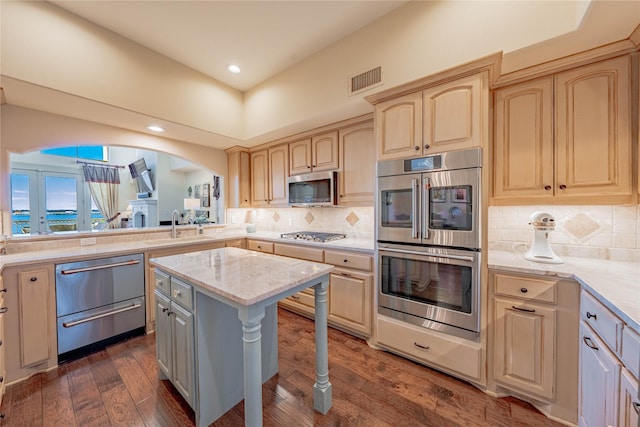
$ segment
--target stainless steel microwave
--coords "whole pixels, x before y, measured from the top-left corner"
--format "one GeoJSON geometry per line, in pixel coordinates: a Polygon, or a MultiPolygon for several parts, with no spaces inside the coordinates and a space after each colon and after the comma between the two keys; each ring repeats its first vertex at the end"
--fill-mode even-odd
{"type": "Polygon", "coordinates": [[[288,178],[288,194],[290,206],[332,206],[337,204],[337,172],[317,172],[292,176],[288,178]]]}

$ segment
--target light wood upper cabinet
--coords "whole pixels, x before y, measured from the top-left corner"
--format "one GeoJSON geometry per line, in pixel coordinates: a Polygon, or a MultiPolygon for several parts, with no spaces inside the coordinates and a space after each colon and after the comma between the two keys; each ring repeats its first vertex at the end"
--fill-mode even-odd
{"type": "Polygon", "coordinates": [[[250,206],[250,155],[248,151],[236,151],[228,153],[228,176],[227,183],[228,207],[233,208],[245,208],[250,206]]]}
{"type": "Polygon", "coordinates": [[[339,147],[341,171],[338,175],[338,201],[339,205],[360,204],[373,205],[374,199],[376,169],[375,148],[373,123],[369,122],[340,129],[339,134],[339,147]]]}
{"type": "Polygon", "coordinates": [[[251,206],[260,206],[286,205],[288,201],[287,198],[288,156],[288,145],[282,145],[251,153],[251,206]]]}
{"type": "Polygon", "coordinates": [[[607,196],[618,197],[614,201],[622,203],[631,201],[632,187],[632,154],[630,134],[631,121],[630,88],[631,56],[625,56],[560,73],[556,78],[556,177],[557,195],[562,198],[577,196],[607,196]]]}
{"type": "Polygon", "coordinates": [[[338,131],[333,131],[308,138],[289,144],[289,174],[292,175],[338,169],[338,131]]]}
{"type": "Polygon", "coordinates": [[[495,117],[493,201],[497,204],[577,203],[632,203],[636,199],[633,191],[632,166],[630,77],[631,57],[627,55],[562,72],[555,75],[499,89],[495,93],[495,117]]]}
{"type": "Polygon", "coordinates": [[[538,200],[552,197],[554,181],[553,162],[553,77],[548,77],[501,89],[495,92],[494,185],[494,199],[520,197],[538,200]]]}
{"type": "Polygon", "coordinates": [[[406,95],[379,103],[375,106],[376,134],[378,149],[378,160],[427,155],[441,152],[482,146],[486,138],[487,127],[485,123],[488,118],[488,75],[483,72],[427,88],[422,91],[406,95]]]}
{"type": "Polygon", "coordinates": [[[433,153],[477,147],[481,147],[484,139],[484,129],[483,118],[488,117],[488,85],[482,81],[486,79],[486,74],[477,74],[423,90],[423,154],[427,155],[433,153]]]}
{"type": "Polygon", "coordinates": [[[422,92],[417,92],[375,104],[376,138],[378,150],[378,160],[398,158],[422,155],[422,92]]]}

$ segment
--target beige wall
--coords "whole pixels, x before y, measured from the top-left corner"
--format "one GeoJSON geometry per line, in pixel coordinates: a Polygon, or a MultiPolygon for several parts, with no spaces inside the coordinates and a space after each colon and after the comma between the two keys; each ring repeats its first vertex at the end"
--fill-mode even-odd
{"type": "MultiPolygon", "coordinates": [[[[36,1],[3,1],[1,5],[1,74],[6,76],[122,108],[236,138],[242,137],[242,93],[163,56],[67,12],[48,2],[36,1]]],[[[12,93],[7,92],[7,100],[11,100],[12,93]]]]}

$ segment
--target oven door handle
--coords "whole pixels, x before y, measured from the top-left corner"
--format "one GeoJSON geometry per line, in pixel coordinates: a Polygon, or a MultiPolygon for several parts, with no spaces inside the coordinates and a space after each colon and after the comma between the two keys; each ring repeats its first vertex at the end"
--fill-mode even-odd
{"type": "Polygon", "coordinates": [[[422,197],[422,218],[423,222],[422,227],[422,233],[423,239],[429,240],[430,236],[429,228],[430,224],[430,215],[429,196],[430,180],[428,177],[424,177],[422,183],[421,189],[422,197]]]}
{"type": "Polygon", "coordinates": [[[443,258],[448,259],[461,260],[469,262],[473,262],[476,260],[472,257],[456,255],[431,254],[417,251],[403,250],[388,248],[381,248],[381,251],[386,252],[391,252],[405,254],[417,255],[434,258],[443,258]]]}
{"type": "Polygon", "coordinates": [[[418,225],[419,217],[419,194],[418,190],[419,188],[418,179],[414,178],[410,181],[412,181],[412,239],[419,239],[418,231],[419,223],[418,225]]]}

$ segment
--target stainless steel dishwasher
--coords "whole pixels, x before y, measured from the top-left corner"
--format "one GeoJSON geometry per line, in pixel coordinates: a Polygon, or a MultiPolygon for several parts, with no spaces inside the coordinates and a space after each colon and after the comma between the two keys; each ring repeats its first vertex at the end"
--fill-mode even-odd
{"type": "Polygon", "coordinates": [[[109,339],[113,341],[125,336],[143,333],[145,324],[145,284],[143,254],[131,255],[97,259],[56,265],[56,291],[58,348],[59,362],[91,349],[109,339]]]}

